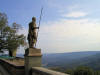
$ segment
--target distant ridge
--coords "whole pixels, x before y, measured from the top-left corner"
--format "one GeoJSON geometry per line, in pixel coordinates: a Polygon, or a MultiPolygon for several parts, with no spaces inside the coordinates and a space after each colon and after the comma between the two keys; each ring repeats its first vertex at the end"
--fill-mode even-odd
{"type": "Polygon", "coordinates": [[[91,57],[97,54],[97,53],[100,53],[100,51],[82,51],[82,52],[70,52],[70,53],[52,53],[52,54],[45,54],[43,55],[43,64],[46,64],[46,67],[53,67],[53,66],[64,67],[67,66],[68,63],[68,67],[72,67],[72,66],[69,66],[72,65],[73,63],[77,63],[77,61],[79,62],[79,59],[81,63],[81,60],[82,60],[88,57],[91,57]],[[72,64],[71,63],[72,63],[72,64]],[[70,65],[69,65],[70,64],[70,65]]]}
{"type": "Polygon", "coordinates": [[[100,70],[100,53],[98,53],[96,54],[91,56],[85,57],[81,59],[79,59],[75,61],[73,61],[72,63],[65,65],[70,68],[71,68],[75,67],[74,68],[78,66],[86,66],[90,67],[95,70],[100,70]]]}

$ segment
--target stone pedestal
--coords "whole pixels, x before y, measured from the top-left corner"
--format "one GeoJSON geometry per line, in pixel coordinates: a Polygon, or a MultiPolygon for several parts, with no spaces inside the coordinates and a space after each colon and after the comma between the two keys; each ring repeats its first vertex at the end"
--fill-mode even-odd
{"type": "Polygon", "coordinates": [[[41,67],[41,60],[42,58],[41,49],[38,49],[34,48],[36,49],[32,48],[28,48],[25,52],[25,71],[26,73],[24,74],[29,75],[30,72],[32,67],[41,67]]]}

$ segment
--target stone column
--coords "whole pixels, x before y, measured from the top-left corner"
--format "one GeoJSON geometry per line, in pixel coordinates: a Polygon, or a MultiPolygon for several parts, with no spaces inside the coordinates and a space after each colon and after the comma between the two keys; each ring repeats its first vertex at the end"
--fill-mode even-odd
{"type": "Polygon", "coordinates": [[[28,48],[25,52],[25,75],[30,75],[31,69],[33,67],[41,67],[41,60],[42,58],[41,49],[32,48],[28,48]]]}

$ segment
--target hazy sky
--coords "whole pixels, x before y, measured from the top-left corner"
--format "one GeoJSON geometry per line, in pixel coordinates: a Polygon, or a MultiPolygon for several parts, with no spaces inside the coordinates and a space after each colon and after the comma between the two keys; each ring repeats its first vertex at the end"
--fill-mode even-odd
{"type": "MultiPolygon", "coordinates": [[[[93,51],[100,50],[100,0],[0,0],[0,12],[3,12],[7,14],[8,16],[8,20],[10,25],[11,24],[14,22],[15,22],[22,25],[25,28],[19,32],[24,34],[27,35],[28,25],[28,24],[31,20],[31,19],[34,15],[37,19],[37,26],[39,21],[40,11],[42,6],[44,7],[40,30],[38,40],[38,48],[41,48],[43,53],[61,53],[66,52],[85,51],[93,51]]],[[[22,49],[18,51],[21,53],[22,51],[23,53],[22,49]]]]}

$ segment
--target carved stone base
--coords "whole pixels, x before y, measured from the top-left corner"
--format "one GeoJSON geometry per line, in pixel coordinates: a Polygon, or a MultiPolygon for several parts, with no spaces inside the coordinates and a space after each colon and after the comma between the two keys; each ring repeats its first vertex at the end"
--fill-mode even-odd
{"type": "Polygon", "coordinates": [[[42,56],[41,51],[41,49],[32,48],[28,48],[27,50],[26,48],[25,55],[26,56],[42,56]]]}
{"type": "Polygon", "coordinates": [[[42,58],[41,49],[32,48],[28,48],[25,52],[25,69],[26,75],[29,75],[29,71],[30,71],[32,67],[41,67],[41,60],[42,58]]]}

